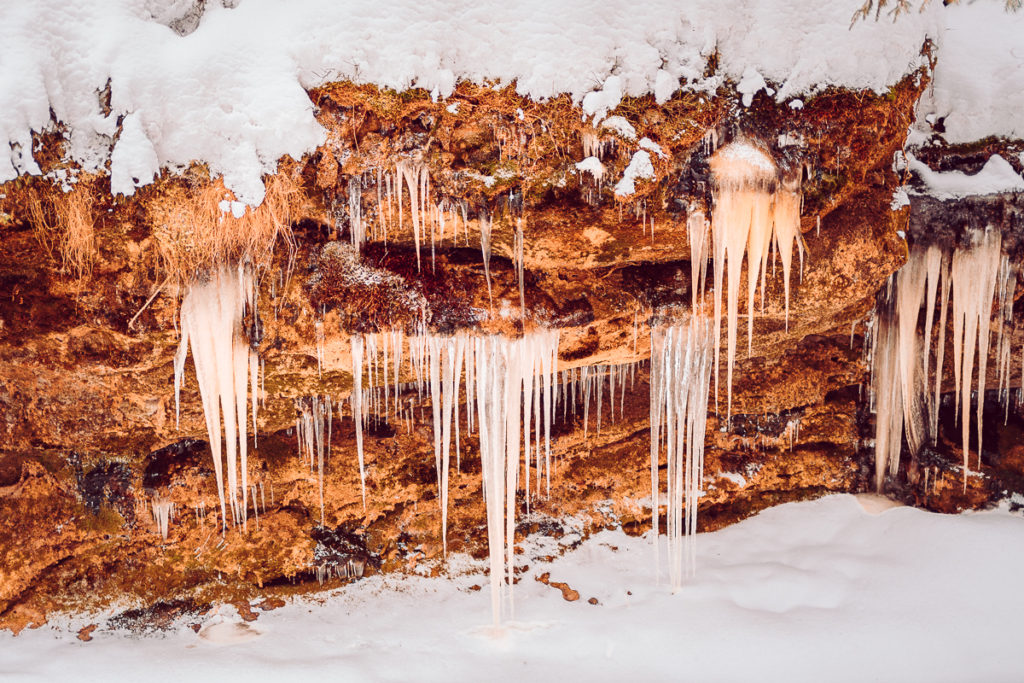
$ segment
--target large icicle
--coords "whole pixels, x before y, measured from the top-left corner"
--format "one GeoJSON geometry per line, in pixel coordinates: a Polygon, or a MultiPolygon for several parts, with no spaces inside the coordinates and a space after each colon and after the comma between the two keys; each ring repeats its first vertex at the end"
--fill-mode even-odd
{"type": "MultiPolygon", "coordinates": [[[[953,313],[954,395],[962,431],[965,487],[969,466],[969,440],[971,389],[976,357],[978,366],[976,419],[979,460],[981,451],[982,421],[993,303],[999,279],[1008,276],[1008,268],[1001,269],[1001,237],[998,231],[990,229],[969,233],[970,245],[954,250],[952,258],[937,247],[911,248],[907,263],[892,277],[880,297],[871,342],[872,372],[872,403],[876,416],[876,489],[882,490],[886,474],[897,475],[903,435],[913,456],[927,437],[937,438],[945,346],[945,329],[951,292],[953,313]],[[934,387],[929,378],[935,301],[939,299],[939,312],[934,387]],[[925,308],[923,332],[919,327],[921,306],[925,308]]],[[[996,347],[1003,367],[1009,367],[1007,350],[996,347]]],[[[998,316],[1005,317],[1002,297],[998,316]]],[[[1000,297],[1008,285],[1001,285],[1000,297]]]]}
{"type": "Polygon", "coordinates": [[[495,625],[499,624],[502,616],[501,599],[502,586],[508,586],[509,614],[511,614],[511,589],[514,579],[515,498],[520,460],[520,429],[524,419],[523,395],[533,391],[533,368],[543,367],[537,358],[557,353],[558,332],[539,331],[515,340],[495,336],[474,338],[471,343],[475,377],[478,427],[487,518],[492,606],[495,625]]]}
{"type": "Polygon", "coordinates": [[[685,576],[691,576],[695,570],[695,539],[699,498],[702,487],[705,431],[710,380],[713,323],[696,313],[687,324],[658,327],[652,330],[651,383],[651,458],[653,542],[658,545],[658,509],[661,495],[658,473],[662,424],[665,435],[668,504],[667,521],[671,584],[673,592],[680,590],[685,576]]]}
{"type": "Polygon", "coordinates": [[[410,216],[413,229],[417,260],[417,271],[421,270],[421,230],[426,229],[428,196],[429,190],[429,175],[427,167],[421,163],[402,161],[396,165],[396,186],[400,223],[402,219],[402,182],[408,189],[410,205],[410,216]]]}
{"type": "MultiPolygon", "coordinates": [[[[776,250],[782,262],[785,305],[786,327],[788,332],[790,293],[790,277],[794,242],[796,243],[800,256],[800,262],[803,262],[804,245],[800,229],[800,213],[802,198],[800,190],[800,176],[797,174],[792,177],[783,180],[774,198],[774,210],[773,219],[776,250]]],[[[762,279],[762,297],[764,289],[762,279]]]]}
{"type": "Polygon", "coordinates": [[[749,142],[740,140],[718,149],[709,162],[713,178],[714,207],[712,216],[715,292],[715,368],[717,401],[722,286],[725,279],[727,328],[727,419],[731,417],[732,379],[736,348],[738,305],[743,259],[746,252],[748,262],[747,287],[748,353],[752,345],[755,289],[760,278],[762,285],[762,304],[769,250],[773,233],[780,251],[784,250],[784,277],[788,269],[794,236],[799,245],[799,185],[788,184],[782,192],[778,192],[778,167],[765,151],[749,142]],[[794,201],[797,219],[794,223],[794,201]]]}
{"type": "Polygon", "coordinates": [[[180,313],[182,336],[174,362],[176,413],[179,402],[185,360],[190,345],[192,352],[216,472],[223,527],[226,531],[228,507],[235,523],[247,524],[247,421],[246,396],[251,385],[249,373],[259,367],[250,361],[250,348],[243,331],[243,320],[247,307],[252,308],[255,302],[254,281],[248,269],[241,264],[236,267],[225,267],[218,270],[207,281],[193,285],[182,302],[180,313]],[[222,444],[226,458],[227,484],[225,489],[222,444]],[[241,501],[239,501],[238,464],[241,468],[241,501]],[[223,442],[221,427],[223,419],[223,442]]]}
{"type": "Polygon", "coordinates": [[[953,252],[951,275],[953,294],[953,332],[955,381],[958,405],[961,411],[962,443],[965,475],[964,486],[966,490],[966,476],[969,471],[968,456],[971,386],[976,348],[978,361],[977,406],[976,410],[979,468],[982,450],[982,420],[987,374],[990,323],[1001,252],[1001,233],[991,228],[971,234],[971,247],[953,252]]]}

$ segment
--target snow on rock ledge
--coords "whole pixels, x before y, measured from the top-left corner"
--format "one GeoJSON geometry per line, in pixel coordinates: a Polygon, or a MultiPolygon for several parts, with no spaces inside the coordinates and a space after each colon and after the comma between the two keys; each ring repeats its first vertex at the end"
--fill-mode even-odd
{"type": "Polygon", "coordinates": [[[940,200],[957,199],[972,196],[1019,192],[1024,192],[1024,180],[1002,156],[996,154],[989,158],[980,171],[972,175],[957,171],[938,172],[933,170],[924,163],[910,156],[908,160],[908,167],[920,180],[924,185],[924,193],[940,200]]]}
{"type": "MultiPolygon", "coordinates": [[[[949,10],[936,1],[895,20],[849,22],[863,0],[838,0],[813,7],[791,0],[701,0],[682,6],[673,0],[651,0],[639,12],[630,0],[607,0],[598,12],[587,0],[569,0],[554,7],[541,0],[456,2],[433,0],[368,3],[345,0],[207,2],[200,18],[188,1],[157,12],[140,0],[39,0],[3,8],[0,22],[0,136],[11,150],[0,155],[0,183],[39,170],[30,155],[31,135],[52,125],[51,115],[68,130],[68,158],[85,170],[102,170],[116,142],[111,167],[116,192],[129,193],[149,181],[154,170],[204,161],[244,203],[257,204],[263,199],[262,175],[274,171],[281,156],[301,157],[325,140],[306,90],[330,81],[348,80],[402,90],[415,86],[446,98],[459,81],[515,83],[519,94],[542,100],[567,92],[589,114],[601,119],[625,97],[653,93],[664,102],[678,86],[707,92],[752,72],[776,86],[779,101],[832,85],[881,92],[924,63],[919,51],[926,38],[940,38],[939,55],[969,51],[967,32],[941,31],[949,16],[962,23],[988,14],[994,1],[949,10]],[[719,72],[705,78],[706,57],[718,52],[719,72]],[[102,101],[109,86],[109,109],[102,101]]],[[[987,51],[1003,50],[999,71],[984,82],[996,89],[1005,73],[1024,74],[1024,58],[1003,44],[1017,34],[1024,16],[1006,15],[987,51]]],[[[971,130],[1019,132],[1024,88],[1004,90],[996,121],[971,113],[971,130]]],[[[963,74],[954,68],[936,83],[958,88],[963,74]]],[[[961,101],[937,94],[936,106],[959,107],[961,101]]]]}

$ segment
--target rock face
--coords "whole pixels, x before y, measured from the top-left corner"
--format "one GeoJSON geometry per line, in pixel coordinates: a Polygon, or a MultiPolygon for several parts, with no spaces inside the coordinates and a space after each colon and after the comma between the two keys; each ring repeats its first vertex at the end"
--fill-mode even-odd
{"type": "MultiPolygon", "coordinates": [[[[414,407],[404,420],[379,412],[370,416],[365,436],[367,507],[362,506],[352,413],[335,414],[323,478],[324,522],[320,518],[320,478],[297,454],[296,401],[312,395],[346,398],[353,387],[350,335],[388,330],[517,334],[535,327],[560,329],[559,369],[630,364],[630,378],[598,425],[595,405],[584,430],[582,405],[556,407],[551,494],[534,497],[517,533],[558,533],[561,516],[584,515],[594,528],[615,524],[641,534],[651,525],[648,361],[651,323],[689,314],[693,300],[688,215],[712,209],[708,159],[716,146],[738,138],[756,141],[787,176],[802,179],[802,233],[808,256],[793,279],[787,325],[781,277],[770,272],[749,353],[738,352],[730,422],[711,400],[700,528],[716,529],[771,505],[830,492],[868,490],[873,461],[864,338],[877,293],[907,257],[901,230],[956,233],[973,220],[1021,230],[1012,197],[941,209],[923,204],[892,211],[889,203],[901,180],[891,168],[927,79],[916,73],[885,95],[826,91],[795,111],[760,95],[745,109],[733,94],[682,95],[661,106],[649,98],[625,100],[604,125],[593,127],[567,98],[540,104],[520,98],[513,91],[461,85],[450,100],[434,103],[427,94],[339,84],[310,93],[330,138],[311,158],[283,161],[262,208],[243,213],[201,167],[164,178],[129,200],[111,198],[105,178],[81,178],[69,194],[41,179],[22,179],[5,185],[0,205],[0,521],[0,627],[40,624],[52,610],[92,608],[128,598],[156,612],[311,590],[372,572],[401,570],[426,562],[443,571],[431,406],[411,387],[401,397],[414,407]],[[205,278],[215,264],[245,259],[258,277],[258,307],[245,326],[264,366],[257,446],[248,459],[256,502],[246,530],[218,531],[219,503],[193,361],[187,362],[178,420],[173,384],[178,306],[190,283],[205,278]],[[151,509],[157,499],[175,504],[166,541],[160,536],[151,509]],[[618,183],[642,152],[650,173],[634,175],[632,193],[618,183]],[[489,233],[489,263],[480,250],[489,233]]],[[[963,484],[952,410],[944,411],[941,443],[888,483],[891,496],[944,512],[982,505],[1024,489],[1019,416],[990,407],[982,471],[963,484]]],[[[477,435],[462,432],[459,461],[450,476],[449,551],[487,554],[477,435]]],[[[59,135],[39,138],[46,173],[62,168],[59,135]]]]}

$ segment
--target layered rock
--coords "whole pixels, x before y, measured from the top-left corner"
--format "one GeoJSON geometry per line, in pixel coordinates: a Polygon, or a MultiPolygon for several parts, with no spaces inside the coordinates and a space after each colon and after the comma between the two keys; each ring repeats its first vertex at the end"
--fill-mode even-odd
{"type": "MultiPolygon", "coordinates": [[[[757,312],[750,354],[738,353],[730,421],[721,409],[709,416],[701,529],[719,528],[767,506],[827,492],[868,490],[873,461],[863,333],[877,293],[907,256],[902,231],[917,239],[936,220],[924,201],[893,212],[889,203],[902,180],[891,168],[928,78],[915,73],[885,95],[828,91],[793,109],[759,94],[748,109],[725,89],[713,96],[682,93],[665,104],[628,98],[597,128],[566,97],[538,104],[501,89],[463,85],[444,103],[416,91],[399,93],[342,83],[310,92],[329,140],[308,158],[283,161],[259,212],[232,205],[233,197],[199,168],[164,177],[129,200],[110,198],[105,177],[83,179],[67,194],[39,179],[20,179],[4,186],[0,263],[0,517],[7,532],[0,539],[0,624],[15,629],[42,622],[51,610],[95,607],[126,598],[143,604],[184,599],[195,605],[317,589],[351,573],[402,570],[422,563],[444,572],[430,405],[411,388],[412,427],[387,415],[373,414],[366,429],[366,510],[362,504],[352,418],[336,416],[324,477],[325,525],[320,524],[319,476],[296,455],[296,401],[309,395],[349,396],[353,386],[350,335],[385,330],[518,334],[535,327],[560,329],[559,368],[638,363],[618,416],[582,427],[582,410],[557,409],[552,448],[555,461],[550,495],[533,499],[518,533],[558,533],[558,519],[582,514],[593,528],[616,524],[640,534],[651,525],[647,365],[650,324],[690,315],[693,279],[687,217],[712,208],[708,158],[716,146],[740,138],[757,142],[785,174],[802,178],[801,229],[808,259],[793,283],[787,326],[781,276],[770,275],[765,309],[757,312]],[[247,258],[260,283],[248,340],[264,364],[257,448],[249,454],[249,480],[259,485],[259,522],[221,534],[215,516],[219,506],[199,392],[190,360],[176,421],[173,382],[179,303],[192,281],[202,281],[219,261],[247,258]],[[149,507],[155,497],[176,505],[166,543],[158,532],[149,507]],[[619,183],[642,152],[651,172],[631,175],[632,193],[619,183]],[[413,229],[413,190],[421,203],[419,249],[413,229]],[[489,231],[492,249],[486,266],[480,242],[489,231]]],[[[947,512],[988,503],[1021,488],[1021,470],[1010,427],[1000,429],[994,409],[986,466],[962,491],[954,435],[891,483],[891,492],[908,502],[947,512]]],[[[448,549],[483,557],[487,542],[476,435],[462,433],[460,466],[451,474],[448,549]]],[[[1019,230],[1016,210],[988,211],[969,204],[937,211],[1019,230]]],[[[41,136],[43,171],[60,169],[60,138],[41,136]]]]}

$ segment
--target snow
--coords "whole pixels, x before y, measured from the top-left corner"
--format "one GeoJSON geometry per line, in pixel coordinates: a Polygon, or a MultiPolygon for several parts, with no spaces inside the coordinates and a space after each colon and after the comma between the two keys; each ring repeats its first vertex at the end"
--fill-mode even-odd
{"type": "Polygon", "coordinates": [[[594,180],[599,183],[602,179],[606,169],[597,156],[590,156],[575,164],[575,167],[582,172],[590,173],[594,180]]]}
{"type": "Polygon", "coordinates": [[[1024,119],[1024,57],[1019,38],[1024,32],[1024,13],[1007,14],[995,0],[945,7],[936,1],[892,20],[849,22],[863,0],[834,0],[808,8],[804,3],[769,0],[699,0],[681,5],[673,0],[650,0],[639,10],[632,0],[606,0],[598,12],[588,0],[568,0],[553,7],[543,0],[425,0],[382,3],[329,0],[206,2],[201,17],[190,2],[158,3],[145,0],[38,0],[6,5],[0,13],[0,140],[8,140],[10,153],[0,155],[0,182],[39,170],[31,155],[31,132],[47,129],[51,116],[68,127],[68,157],[87,171],[103,169],[109,160],[114,193],[130,194],[164,168],[177,169],[195,161],[204,162],[243,203],[259,204],[264,194],[261,176],[274,171],[281,156],[299,158],[326,140],[306,90],[329,81],[348,80],[397,89],[424,88],[436,99],[449,97],[458,81],[515,85],[518,93],[541,101],[566,92],[597,122],[627,97],[652,93],[662,103],[679,87],[712,94],[726,79],[739,84],[746,103],[770,82],[780,102],[818,92],[831,85],[882,92],[925,62],[919,52],[927,37],[936,41],[938,62],[931,108],[945,116],[949,139],[964,140],[995,133],[1020,136],[1024,119]],[[706,59],[717,53],[719,72],[705,77],[706,59]]]}
{"type": "Polygon", "coordinates": [[[639,150],[633,154],[630,162],[624,171],[622,179],[617,183],[614,189],[616,196],[621,197],[625,197],[635,193],[635,181],[638,179],[654,180],[655,174],[652,162],[649,153],[643,150],[639,150]]]}
{"type": "Polygon", "coordinates": [[[667,158],[660,145],[659,145],[645,136],[638,143],[641,149],[644,149],[654,153],[660,158],[667,158]]]}
{"type": "Polygon", "coordinates": [[[601,126],[602,127],[613,131],[623,138],[630,141],[635,141],[637,137],[636,129],[622,116],[610,116],[602,121],[601,126]]]}
{"type": "Polygon", "coordinates": [[[742,102],[744,107],[749,107],[752,103],[754,95],[761,90],[765,90],[770,96],[775,91],[768,87],[766,82],[757,69],[752,66],[748,66],[745,70],[741,78],[736,87],[738,92],[742,95],[742,102]]]}
{"type": "Polygon", "coordinates": [[[980,171],[971,175],[958,171],[941,172],[932,170],[924,163],[909,155],[907,161],[909,169],[915,173],[925,186],[925,193],[940,200],[956,199],[974,195],[985,195],[1009,192],[1024,192],[1024,180],[1002,156],[997,154],[990,157],[980,171]]]}
{"type": "Polygon", "coordinates": [[[919,128],[927,115],[945,118],[945,139],[952,143],[969,142],[993,135],[1024,139],[1024,11],[1005,12],[1003,0],[980,0],[975,2],[950,5],[942,11],[943,25],[936,39],[938,60],[932,85],[926,93],[918,112],[919,128]]]}
{"type": "Polygon", "coordinates": [[[840,681],[888,680],[969,681],[1017,679],[1024,663],[1018,635],[1024,595],[1019,589],[1019,568],[1024,562],[1024,519],[1004,510],[948,516],[905,507],[890,508],[845,495],[779,506],[721,531],[700,535],[697,575],[675,596],[656,576],[649,540],[610,530],[595,534],[576,549],[547,564],[534,558],[551,552],[551,539],[531,539],[519,562],[530,565],[517,586],[517,620],[497,631],[489,626],[488,592],[468,590],[485,582],[480,561],[450,559],[449,566],[475,568],[476,572],[448,578],[372,576],[333,592],[322,602],[297,600],[244,626],[230,606],[208,617],[199,636],[183,624],[162,636],[139,637],[100,628],[89,643],[78,642],[72,630],[99,620],[84,616],[16,636],[0,633],[0,670],[7,681],[65,681],[72,670],[79,681],[284,680],[667,680],[684,675],[689,680],[840,681]],[[544,571],[580,592],[581,600],[566,603],[560,592],[533,579],[544,571]]]}

